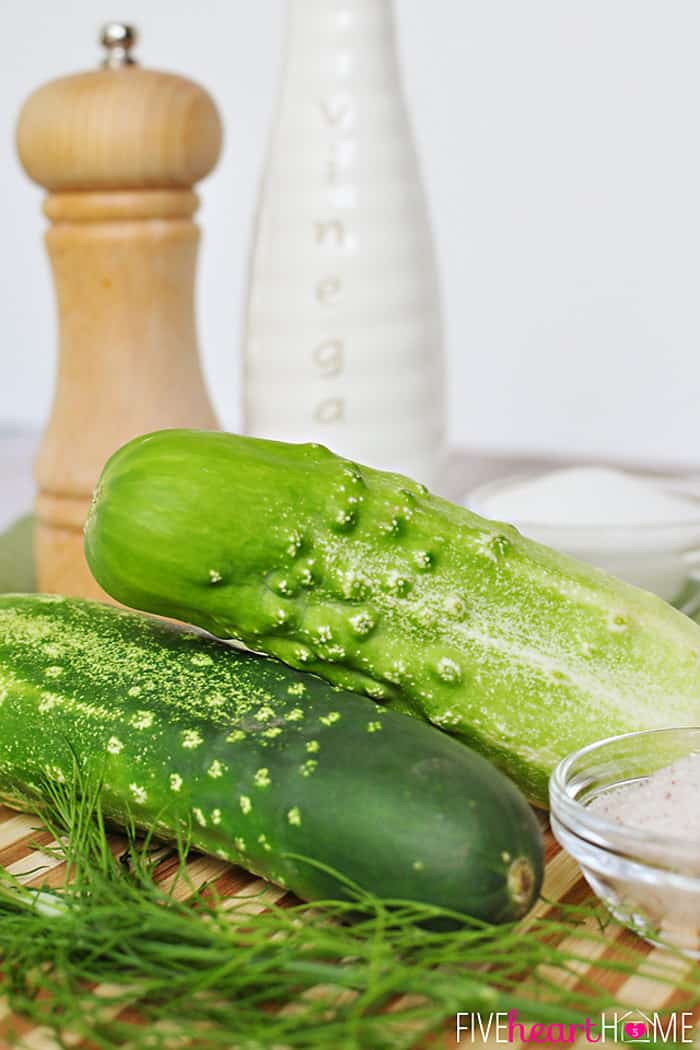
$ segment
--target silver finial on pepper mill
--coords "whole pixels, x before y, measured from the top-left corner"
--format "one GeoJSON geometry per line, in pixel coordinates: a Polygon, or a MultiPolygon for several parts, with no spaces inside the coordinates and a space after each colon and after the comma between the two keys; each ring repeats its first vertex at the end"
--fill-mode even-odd
{"type": "Polygon", "coordinates": [[[102,64],[102,68],[116,69],[126,66],[137,64],[137,60],[131,55],[131,49],[136,45],[138,38],[137,30],[131,25],[120,22],[112,22],[104,25],[100,34],[100,41],[106,52],[102,64]]]}

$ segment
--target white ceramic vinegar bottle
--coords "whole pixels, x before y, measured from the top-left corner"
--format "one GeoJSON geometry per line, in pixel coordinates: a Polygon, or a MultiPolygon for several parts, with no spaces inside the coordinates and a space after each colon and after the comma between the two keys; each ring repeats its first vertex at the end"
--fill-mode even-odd
{"type": "Polygon", "coordinates": [[[290,0],[283,81],[262,185],[251,266],[245,339],[244,416],[248,433],[290,441],[318,441],[358,461],[408,474],[431,485],[441,474],[445,438],[444,373],[440,311],[432,238],[417,158],[400,79],[391,0],[290,0]]]}

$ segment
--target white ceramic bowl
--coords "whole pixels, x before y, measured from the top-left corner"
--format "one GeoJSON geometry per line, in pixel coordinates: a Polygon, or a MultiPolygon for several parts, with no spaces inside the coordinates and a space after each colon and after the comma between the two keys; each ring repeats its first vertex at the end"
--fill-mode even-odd
{"type": "Polygon", "coordinates": [[[636,732],[599,741],[570,754],[557,767],[550,780],[551,829],[560,844],[577,860],[589,885],[617,919],[654,943],[671,944],[693,958],[700,958],[700,843],[609,821],[588,807],[594,798],[616,787],[645,780],[654,772],[694,752],[700,752],[700,726],[636,732]]]}

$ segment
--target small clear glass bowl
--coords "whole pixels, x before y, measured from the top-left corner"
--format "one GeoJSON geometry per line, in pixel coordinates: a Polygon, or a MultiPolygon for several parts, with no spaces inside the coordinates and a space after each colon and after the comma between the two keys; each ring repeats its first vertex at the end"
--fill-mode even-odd
{"type": "Polygon", "coordinates": [[[551,828],[557,840],[578,862],[589,885],[618,921],[632,928],[651,943],[672,945],[693,958],[700,958],[700,842],[615,823],[588,808],[593,799],[617,787],[646,780],[652,773],[690,754],[700,752],[700,726],[637,732],[601,740],[574,752],[561,761],[550,778],[551,828]]]}

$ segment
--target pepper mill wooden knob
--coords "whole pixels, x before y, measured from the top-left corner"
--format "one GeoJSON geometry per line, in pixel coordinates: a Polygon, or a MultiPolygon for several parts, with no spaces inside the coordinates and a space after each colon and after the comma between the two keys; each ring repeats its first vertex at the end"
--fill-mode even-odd
{"type": "Polygon", "coordinates": [[[199,232],[192,218],[199,202],[191,187],[213,169],[221,148],[221,125],[213,100],[200,86],[180,76],[139,68],[130,53],[136,35],[130,27],[117,23],[104,28],[101,38],[107,52],[102,69],[55,80],[37,89],[26,102],[19,117],[17,141],[20,159],[29,176],[50,192],[43,207],[51,225],[45,237],[56,287],[60,339],[57,381],[52,411],[35,468],[37,484],[35,548],[39,589],[49,592],[106,598],[89,572],[83,554],[82,531],[94,485],[106,459],[124,442],[141,433],[164,427],[217,427],[199,365],[194,318],[194,279],[199,232]]]}

